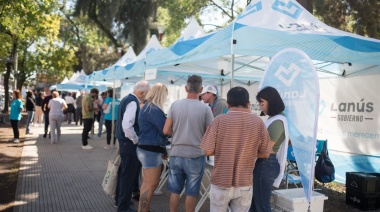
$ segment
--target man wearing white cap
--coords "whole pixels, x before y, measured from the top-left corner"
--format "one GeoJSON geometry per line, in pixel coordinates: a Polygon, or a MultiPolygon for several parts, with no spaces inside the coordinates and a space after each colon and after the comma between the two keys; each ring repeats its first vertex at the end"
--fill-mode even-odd
{"type": "Polygon", "coordinates": [[[201,99],[202,97],[203,102],[209,104],[210,107],[212,111],[214,117],[215,117],[220,114],[223,114],[226,109],[227,109],[227,105],[226,100],[218,97],[218,93],[216,87],[217,86],[210,85],[206,85],[203,90],[201,94],[201,99]]]}

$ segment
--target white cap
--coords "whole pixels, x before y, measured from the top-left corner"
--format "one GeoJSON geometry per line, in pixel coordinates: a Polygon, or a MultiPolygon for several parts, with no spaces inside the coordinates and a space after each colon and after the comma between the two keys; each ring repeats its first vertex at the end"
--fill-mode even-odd
{"type": "Polygon", "coordinates": [[[210,85],[206,85],[203,89],[201,94],[203,94],[207,92],[213,93],[213,94],[217,95],[217,90],[215,86],[210,85]]]}

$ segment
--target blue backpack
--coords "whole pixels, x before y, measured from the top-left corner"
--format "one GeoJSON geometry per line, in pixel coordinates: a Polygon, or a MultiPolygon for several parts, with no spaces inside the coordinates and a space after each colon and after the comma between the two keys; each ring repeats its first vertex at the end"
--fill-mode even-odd
{"type": "Polygon", "coordinates": [[[323,183],[327,183],[331,182],[335,180],[335,169],[333,164],[328,155],[327,148],[327,142],[325,142],[322,152],[318,159],[316,163],[315,170],[315,177],[319,182],[323,183]]]}

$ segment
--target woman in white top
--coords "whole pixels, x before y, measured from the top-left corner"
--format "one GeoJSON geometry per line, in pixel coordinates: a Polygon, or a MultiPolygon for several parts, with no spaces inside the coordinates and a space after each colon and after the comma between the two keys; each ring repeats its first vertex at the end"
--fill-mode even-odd
{"type": "Polygon", "coordinates": [[[66,101],[59,97],[59,93],[55,90],[52,94],[52,98],[49,102],[48,107],[50,109],[49,116],[50,127],[51,137],[51,144],[56,143],[60,141],[61,130],[60,128],[62,123],[64,119],[64,115],[63,110],[67,110],[67,106],[66,101]],[[57,134],[56,135],[55,130],[57,130],[57,134]]]}

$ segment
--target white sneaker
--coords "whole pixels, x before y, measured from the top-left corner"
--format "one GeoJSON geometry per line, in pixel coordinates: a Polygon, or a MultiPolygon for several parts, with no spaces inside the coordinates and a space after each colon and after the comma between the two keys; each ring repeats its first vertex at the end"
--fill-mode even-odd
{"type": "Polygon", "coordinates": [[[104,147],[104,149],[109,150],[111,147],[108,145],[104,147]]]}
{"type": "Polygon", "coordinates": [[[18,139],[14,139],[14,143],[20,143],[20,140],[18,139]]]}
{"type": "Polygon", "coordinates": [[[156,189],[153,194],[153,195],[158,196],[158,195],[162,195],[164,193],[160,190],[158,190],[156,189]]]}
{"type": "Polygon", "coordinates": [[[88,150],[93,149],[93,147],[89,145],[85,145],[87,146],[82,146],[82,149],[88,150]]]}

